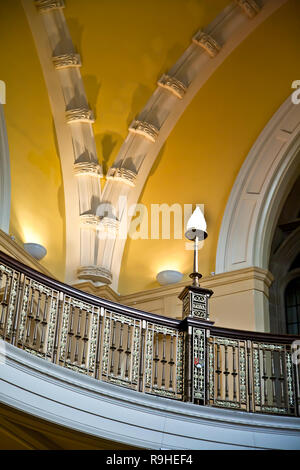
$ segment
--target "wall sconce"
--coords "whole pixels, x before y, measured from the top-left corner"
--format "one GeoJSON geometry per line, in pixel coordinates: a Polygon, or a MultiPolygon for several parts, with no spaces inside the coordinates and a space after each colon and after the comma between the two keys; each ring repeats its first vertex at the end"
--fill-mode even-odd
{"type": "Polygon", "coordinates": [[[173,284],[178,282],[182,279],[183,275],[183,274],[177,271],[173,270],[165,270],[160,272],[159,272],[156,277],[157,280],[160,285],[164,285],[173,284]]]}
{"type": "Polygon", "coordinates": [[[46,256],[47,252],[46,248],[39,244],[35,243],[24,243],[23,246],[26,252],[30,254],[33,257],[38,260],[40,260],[44,258],[46,256]]]}

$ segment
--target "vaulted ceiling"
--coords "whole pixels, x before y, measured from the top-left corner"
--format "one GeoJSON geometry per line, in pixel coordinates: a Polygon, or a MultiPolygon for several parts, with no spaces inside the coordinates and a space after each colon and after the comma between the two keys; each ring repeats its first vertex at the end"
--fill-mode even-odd
{"type": "MultiPolygon", "coordinates": [[[[254,142],[271,117],[291,93],[291,83],[300,77],[300,5],[298,0],[288,0],[240,43],[205,83],[182,115],[164,144],[150,172],[139,201],[146,206],[150,215],[151,204],[204,204],[209,236],[200,254],[201,272],[206,275],[215,270],[215,259],[219,231],[227,200],[239,170],[254,142]]],[[[88,101],[96,116],[94,131],[98,157],[105,171],[112,165],[128,133],[128,126],[144,107],[155,91],[158,78],[172,66],[184,52],[198,29],[209,24],[230,2],[222,0],[158,0],[148,3],[131,0],[85,0],[84,4],[79,0],[66,0],[64,13],[73,42],[82,59],[81,73],[88,101]]],[[[43,263],[60,279],[64,279],[65,259],[65,219],[62,176],[59,161],[59,155],[46,86],[33,40],[21,2],[5,0],[0,3],[0,25],[3,56],[0,67],[0,78],[7,82],[7,103],[5,107],[12,168],[12,199],[11,232],[20,241],[40,241],[48,247],[48,254],[43,263]]],[[[119,291],[124,294],[157,286],[155,276],[161,269],[177,269],[187,275],[191,269],[191,253],[186,249],[184,240],[130,240],[126,243],[120,274],[119,291]]]]}

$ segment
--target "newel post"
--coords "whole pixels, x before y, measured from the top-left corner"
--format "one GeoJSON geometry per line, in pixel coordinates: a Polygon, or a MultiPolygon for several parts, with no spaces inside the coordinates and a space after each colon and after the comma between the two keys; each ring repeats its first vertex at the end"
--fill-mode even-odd
{"type": "Polygon", "coordinates": [[[207,354],[207,338],[209,337],[210,327],[214,324],[209,319],[209,299],[213,293],[213,290],[202,288],[199,286],[186,286],[179,296],[179,298],[183,303],[183,320],[182,325],[185,332],[184,391],[184,401],[205,405],[207,401],[208,367],[207,354]]]}

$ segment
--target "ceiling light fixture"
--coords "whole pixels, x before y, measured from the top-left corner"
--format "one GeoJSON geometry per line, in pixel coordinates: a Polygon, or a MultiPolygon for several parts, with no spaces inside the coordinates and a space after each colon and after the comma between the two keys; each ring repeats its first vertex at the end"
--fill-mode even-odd
{"type": "Polygon", "coordinates": [[[36,259],[39,260],[43,259],[45,257],[47,253],[47,251],[45,247],[39,244],[35,243],[24,243],[23,246],[26,252],[36,259]]]}
{"type": "Polygon", "coordinates": [[[156,277],[157,280],[160,285],[167,285],[176,283],[182,280],[183,274],[177,271],[173,270],[165,270],[160,272],[159,272],[156,277]]]}

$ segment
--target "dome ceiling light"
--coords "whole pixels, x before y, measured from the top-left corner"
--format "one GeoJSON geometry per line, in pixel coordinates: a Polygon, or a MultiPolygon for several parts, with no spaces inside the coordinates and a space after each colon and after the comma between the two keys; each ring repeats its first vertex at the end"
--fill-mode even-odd
{"type": "Polygon", "coordinates": [[[159,272],[156,277],[157,280],[160,285],[167,285],[176,283],[182,280],[183,274],[178,271],[172,270],[165,270],[160,272],[159,272]]]}
{"type": "Polygon", "coordinates": [[[35,243],[24,243],[23,246],[26,252],[28,253],[37,260],[41,260],[42,259],[46,256],[47,252],[46,248],[43,246],[39,244],[35,243]]]}

